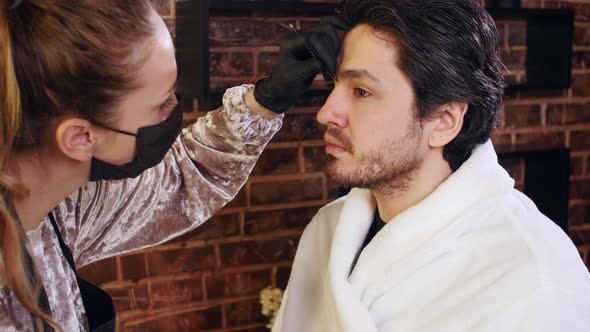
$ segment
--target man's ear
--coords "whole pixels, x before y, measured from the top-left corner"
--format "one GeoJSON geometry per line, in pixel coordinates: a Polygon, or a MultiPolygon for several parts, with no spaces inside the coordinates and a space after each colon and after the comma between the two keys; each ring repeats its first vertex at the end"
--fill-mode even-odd
{"type": "Polygon", "coordinates": [[[86,162],[91,160],[93,153],[93,136],[90,131],[91,125],[89,121],[77,118],[70,118],[63,121],[57,126],[56,135],[56,143],[60,150],[69,158],[82,162],[86,162]]]}
{"type": "Polygon", "coordinates": [[[429,139],[429,145],[434,148],[443,147],[454,139],[460,132],[462,128],[465,114],[468,110],[468,104],[463,102],[451,102],[442,105],[437,108],[436,117],[430,121],[434,122],[434,126],[429,139]]]}

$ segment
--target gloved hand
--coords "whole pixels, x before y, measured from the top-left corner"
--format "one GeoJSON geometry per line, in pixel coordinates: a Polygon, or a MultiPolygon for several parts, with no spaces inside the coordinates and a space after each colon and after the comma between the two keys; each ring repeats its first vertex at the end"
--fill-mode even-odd
{"type": "Polygon", "coordinates": [[[342,18],[335,16],[329,16],[321,19],[319,26],[295,32],[280,42],[279,62],[273,69],[271,75],[256,82],[254,93],[254,97],[259,104],[276,113],[282,113],[292,106],[296,101],[311,84],[318,73],[322,72],[327,80],[331,80],[330,74],[335,74],[337,63],[337,58],[339,54],[342,42],[337,30],[347,30],[347,25],[342,18]],[[313,52],[307,48],[312,48],[313,52]]]}

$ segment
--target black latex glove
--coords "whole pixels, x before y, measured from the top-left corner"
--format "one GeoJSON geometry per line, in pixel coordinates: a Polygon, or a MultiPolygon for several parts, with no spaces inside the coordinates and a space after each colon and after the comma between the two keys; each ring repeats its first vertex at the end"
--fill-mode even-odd
{"type": "Polygon", "coordinates": [[[292,33],[280,43],[279,62],[273,69],[271,75],[256,82],[254,93],[255,100],[266,108],[277,113],[282,113],[292,106],[296,101],[312,83],[316,75],[322,71],[326,80],[332,80],[331,74],[335,74],[337,63],[337,58],[339,54],[342,42],[337,30],[346,30],[347,26],[344,20],[336,16],[330,16],[321,18],[320,25],[312,28],[292,33]],[[313,48],[313,54],[308,48],[313,48]]]}

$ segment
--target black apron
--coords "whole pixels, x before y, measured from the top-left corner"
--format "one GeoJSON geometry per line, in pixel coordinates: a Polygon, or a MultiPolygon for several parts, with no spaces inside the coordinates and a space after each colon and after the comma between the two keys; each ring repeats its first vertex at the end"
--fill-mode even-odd
{"type": "Polygon", "coordinates": [[[91,332],[114,332],[116,319],[115,310],[111,296],[103,290],[95,285],[79,277],[75,265],[72,253],[69,248],[62,239],[61,234],[52,213],[50,213],[49,218],[56,234],[62,251],[68,263],[76,276],[76,278],[81,295],[89,326],[91,332]]]}

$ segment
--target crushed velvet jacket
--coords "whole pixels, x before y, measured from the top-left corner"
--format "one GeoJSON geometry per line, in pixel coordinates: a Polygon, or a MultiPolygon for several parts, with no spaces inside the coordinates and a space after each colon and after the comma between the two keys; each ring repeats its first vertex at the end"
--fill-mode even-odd
{"type": "MultiPolygon", "coordinates": [[[[199,226],[234,197],[246,181],[264,147],[281,126],[283,117],[267,120],[250,112],[241,98],[252,87],[245,85],[229,89],[224,96],[223,107],[202,117],[194,124],[184,129],[165,158],[163,162],[134,179],[92,182],[73,193],[57,206],[53,212],[64,240],[71,250],[78,267],[109,257],[156,245],[178,236],[199,226]]],[[[88,330],[83,304],[74,274],[63,255],[50,222],[47,218],[35,229],[28,232],[28,246],[44,285],[54,319],[68,332],[88,330]]],[[[31,317],[10,291],[5,289],[0,292],[0,331],[33,331],[31,317]]]]}

